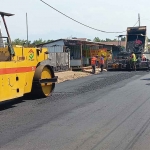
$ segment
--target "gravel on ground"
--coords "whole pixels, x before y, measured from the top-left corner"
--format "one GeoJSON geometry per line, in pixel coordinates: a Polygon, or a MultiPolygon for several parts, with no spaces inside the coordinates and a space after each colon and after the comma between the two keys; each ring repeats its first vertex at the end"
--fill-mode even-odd
{"type": "MultiPolygon", "coordinates": [[[[60,72],[56,72],[55,75],[58,76],[58,82],[57,83],[63,82],[68,80],[72,80],[83,77],[87,76],[92,75],[92,70],[89,66],[89,68],[83,68],[83,70],[81,71],[68,71],[60,72]]],[[[96,74],[100,73],[100,69],[98,68],[96,68],[96,74]]],[[[103,70],[106,71],[106,69],[103,70]]]]}

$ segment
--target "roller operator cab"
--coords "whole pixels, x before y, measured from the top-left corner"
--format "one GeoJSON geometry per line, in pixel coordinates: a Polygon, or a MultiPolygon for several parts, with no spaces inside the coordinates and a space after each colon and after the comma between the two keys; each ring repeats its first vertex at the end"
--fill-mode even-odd
{"type": "Polygon", "coordinates": [[[33,96],[44,97],[50,96],[55,87],[55,83],[57,82],[57,78],[54,74],[53,68],[49,59],[48,58],[48,50],[45,48],[34,48],[19,46],[12,46],[11,41],[4,17],[7,16],[12,16],[13,14],[6,13],[4,12],[0,12],[0,14],[4,23],[5,29],[6,29],[7,37],[4,37],[0,36],[0,102],[24,96],[25,94],[29,94],[33,96]],[[4,40],[1,39],[6,39],[4,43],[4,40]]]}

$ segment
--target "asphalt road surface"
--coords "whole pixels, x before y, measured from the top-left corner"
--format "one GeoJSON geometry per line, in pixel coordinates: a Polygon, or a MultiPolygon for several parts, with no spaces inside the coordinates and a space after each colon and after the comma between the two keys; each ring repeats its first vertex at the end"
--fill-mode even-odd
{"type": "Polygon", "coordinates": [[[102,74],[94,75],[79,79],[62,83],[56,85],[55,91],[51,97],[43,99],[20,99],[4,104],[0,104],[0,150],[150,150],[150,73],[145,71],[135,72],[105,72],[102,74]]]}

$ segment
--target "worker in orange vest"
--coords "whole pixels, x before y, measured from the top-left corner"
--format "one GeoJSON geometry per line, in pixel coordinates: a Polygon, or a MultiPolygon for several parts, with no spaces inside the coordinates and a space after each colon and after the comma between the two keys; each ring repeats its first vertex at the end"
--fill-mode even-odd
{"type": "Polygon", "coordinates": [[[95,74],[96,64],[97,59],[94,55],[91,59],[92,72],[94,74],[95,74]]]}
{"type": "Polygon", "coordinates": [[[103,55],[101,55],[99,63],[100,63],[100,64],[101,71],[99,72],[103,72],[104,63],[104,59],[103,55]]]}
{"type": "Polygon", "coordinates": [[[143,53],[142,57],[142,61],[146,61],[146,57],[143,53]]]}
{"type": "Polygon", "coordinates": [[[142,59],[141,57],[142,61],[145,61],[147,66],[147,71],[149,71],[150,69],[149,62],[148,62],[146,57],[143,53],[142,55],[142,59]]]}
{"type": "Polygon", "coordinates": [[[97,54],[96,56],[97,60],[96,61],[96,66],[99,67],[99,58],[97,54]]]}

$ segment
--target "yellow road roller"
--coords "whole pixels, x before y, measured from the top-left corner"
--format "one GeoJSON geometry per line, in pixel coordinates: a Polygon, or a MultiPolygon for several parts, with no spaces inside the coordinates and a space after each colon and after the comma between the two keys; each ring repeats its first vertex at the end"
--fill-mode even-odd
{"type": "MultiPolygon", "coordinates": [[[[4,37],[0,36],[0,39],[5,39],[6,42],[0,44],[0,102],[24,96],[25,94],[29,94],[35,96],[41,97],[45,97],[50,96],[53,91],[55,87],[55,83],[57,82],[57,75],[56,77],[53,70],[53,66],[51,66],[51,62],[48,58],[48,50],[45,48],[36,48],[20,46],[14,46],[11,44],[11,40],[5,20],[5,16],[9,17],[15,15],[13,14],[2,12],[0,12],[6,31],[8,37],[4,37]]],[[[5,40],[0,40],[3,41],[5,40]]]]}

